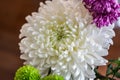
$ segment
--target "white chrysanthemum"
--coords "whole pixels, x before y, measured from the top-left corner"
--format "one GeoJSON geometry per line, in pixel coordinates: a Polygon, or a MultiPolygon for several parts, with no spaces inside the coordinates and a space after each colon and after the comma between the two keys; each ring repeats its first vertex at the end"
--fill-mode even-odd
{"type": "Polygon", "coordinates": [[[45,76],[49,74],[49,73],[54,74],[58,74],[64,76],[65,80],[91,80],[95,78],[94,67],[96,66],[105,65],[107,61],[103,58],[100,56],[107,56],[109,47],[112,42],[111,38],[115,35],[113,29],[114,25],[111,25],[107,27],[98,28],[93,24],[91,24],[92,18],[89,14],[89,12],[85,8],[82,3],[81,0],[53,0],[51,1],[46,1],[46,5],[42,3],[40,5],[39,12],[37,13],[33,13],[32,16],[29,16],[25,19],[27,19],[28,23],[24,24],[21,30],[20,38],[23,38],[20,43],[20,49],[23,54],[21,56],[22,59],[26,60],[25,64],[30,64],[38,68],[41,72],[42,76],[45,76]]]}

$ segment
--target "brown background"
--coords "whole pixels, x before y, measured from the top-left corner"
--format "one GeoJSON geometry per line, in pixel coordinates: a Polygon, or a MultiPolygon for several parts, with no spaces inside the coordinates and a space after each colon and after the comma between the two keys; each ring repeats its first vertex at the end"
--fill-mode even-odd
{"type": "MultiPolygon", "coordinates": [[[[20,53],[18,45],[19,41],[18,35],[19,37],[19,31],[21,27],[25,22],[25,16],[29,15],[30,13],[31,15],[31,12],[37,11],[37,10],[39,6],[39,2],[41,1],[45,1],[43,0],[0,0],[0,80],[13,80],[14,74],[17,68],[19,68],[21,66],[23,61],[19,59],[20,53]]],[[[120,56],[120,29],[118,28],[115,29],[116,33],[116,37],[114,37],[114,44],[110,49],[109,53],[110,53],[108,57],[106,58],[113,59],[114,59],[120,56]]]]}

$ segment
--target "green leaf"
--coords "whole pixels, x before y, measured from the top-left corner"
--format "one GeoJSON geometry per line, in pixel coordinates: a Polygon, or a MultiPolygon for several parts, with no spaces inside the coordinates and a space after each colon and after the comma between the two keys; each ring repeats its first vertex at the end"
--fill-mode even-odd
{"type": "Polygon", "coordinates": [[[116,67],[115,66],[113,70],[112,70],[114,73],[115,75],[119,70],[119,66],[116,67]]]}
{"type": "Polygon", "coordinates": [[[120,72],[118,72],[114,75],[118,78],[120,78],[120,72]]]}
{"type": "Polygon", "coordinates": [[[112,71],[113,67],[112,64],[109,64],[107,67],[106,76],[108,76],[114,73],[112,71]]]}
{"type": "Polygon", "coordinates": [[[120,66],[120,59],[116,59],[118,60],[109,60],[109,62],[116,64],[120,66]]]}

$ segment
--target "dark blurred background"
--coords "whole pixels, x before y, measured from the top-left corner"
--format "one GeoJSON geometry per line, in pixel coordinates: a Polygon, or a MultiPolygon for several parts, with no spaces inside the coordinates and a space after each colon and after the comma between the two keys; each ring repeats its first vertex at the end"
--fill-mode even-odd
{"type": "MultiPolygon", "coordinates": [[[[32,12],[36,12],[39,6],[39,2],[43,1],[45,0],[0,0],[0,80],[13,80],[15,72],[20,66],[22,66],[23,61],[19,59],[20,53],[18,44],[20,40],[19,41],[18,35],[19,37],[19,31],[22,25],[26,22],[25,19],[26,16],[31,14],[32,12]]],[[[115,29],[116,35],[117,36],[113,38],[114,42],[114,45],[110,47],[109,53],[110,53],[108,57],[107,55],[107,59],[115,59],[119,57],[120,55],[120,28],[117,28],[115,29]]]]}
{"type": "Polygon", "coordinates": [[[0,0],[0,80],[13,80],[14,75],[16,70],[21,66],[22,66],[23,61],[19,59],[20,53],[18,44],[20,40],[19,41],[18,35],[19,37],[19,31],[22,25],[26,22],[25,19],[26,16],[31,14],[33,12],[37,11],[37,10],[39,6],[39,2],[43,1],[45,0],[0,0]]]}

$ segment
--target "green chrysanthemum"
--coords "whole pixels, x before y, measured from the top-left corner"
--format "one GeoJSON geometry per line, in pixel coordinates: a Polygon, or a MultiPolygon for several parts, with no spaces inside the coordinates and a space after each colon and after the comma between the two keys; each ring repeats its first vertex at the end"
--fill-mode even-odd
{"type": "Polygon", "coordinates": [[[41,80],[63,80],[65,79],[61,76],[57,75],[50,75],[45,77],[41,80]]]}
{"type": "Polygon", "coordinates": [[[40,80],[40,76],[39,71],[35,68],[29,65],[25,65],[27,66],[24,66],[18,69],[15,75],[14,80],[40,80]]]}

